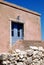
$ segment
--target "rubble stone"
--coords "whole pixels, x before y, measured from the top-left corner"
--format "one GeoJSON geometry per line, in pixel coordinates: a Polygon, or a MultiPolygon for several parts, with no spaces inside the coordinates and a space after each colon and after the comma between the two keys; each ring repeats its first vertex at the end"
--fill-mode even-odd
{"type": "Polygon", "coordinates": [[[24,51],[22,51],[18,49],[15,50],[11,53],[6,54],[8,53],[6,53],[0,54],[0,63],[2,63],[2,65],[44,65],[44,54],[43,50],[44,48],[42,47],[38,47],[32,46],[34,47],[31,47],[28,49],[24,51]]]}

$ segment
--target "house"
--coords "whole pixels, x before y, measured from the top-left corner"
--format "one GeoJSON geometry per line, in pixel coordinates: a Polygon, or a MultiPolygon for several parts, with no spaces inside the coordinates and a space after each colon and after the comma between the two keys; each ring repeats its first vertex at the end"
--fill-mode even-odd
{"type": "Polygon", "coordinates": [[[15,44],[17,44],[15,43],[19,40],[27,40],[27,41],[29,40],[34,41],[32,40],[37,41],[41,41],[41,27],[40,18],[40,14],[38,13],[27,9],[16,5],[14,4],[9,3],[2,0],[0,0],[0,52],[7,52],[9,47],[10,47],[15,44]]]}

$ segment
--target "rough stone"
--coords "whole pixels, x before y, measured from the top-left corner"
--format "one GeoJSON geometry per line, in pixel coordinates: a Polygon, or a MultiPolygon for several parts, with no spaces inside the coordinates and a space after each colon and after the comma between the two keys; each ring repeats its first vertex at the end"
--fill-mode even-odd
{"type": "Polygon", "coordinates": [[[18,53],[17,51],[13,51],[13,53],[8,54],[4,53],[6,54],[2,53],[4,54],[0,54],[0,63],[2,63],[4,65],[44,65],[44,52],[42,50],[42,46],[40,50],[40,46],[38,50],[36,48],[35,50],[35,46],[33,50],[31,49],[26,50],[24,51],[18,50],[18,53]],[[15,53],[14,54],[14,52],[15,52],[15,53]]]}
{"type": "Polygon", "coordinates": [[[26,50],[27,54],[27,56],[29,56],[33,55],[33,50],[26,50]]]}
{"type": "Polygon", "coordinates": [[[38,50],[38,47],[34,46],[30,46],[29,48],[34,50],[38,50]]]}

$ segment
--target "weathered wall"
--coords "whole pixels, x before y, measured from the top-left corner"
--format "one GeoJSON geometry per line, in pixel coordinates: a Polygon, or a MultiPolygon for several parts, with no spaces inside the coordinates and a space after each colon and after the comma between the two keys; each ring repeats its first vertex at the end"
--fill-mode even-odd
{"type": "Polygon", "coordinates": [[[17,9],[18,8],[14,8],[3,4],[0,4],[0,51],[1,51],[5,52],[8,48],[8,46],[10,43],[10,22],[13,18],[14,20],[14,22],[18,15],[19,17],[20,15],[20,21],[23,21],[24,23],[24,40],[41,40],[41,36],[40,27],[40,17],[39,16],[25,11],[17,9]],[[10,21],[10,19],[11,19],[11,20],[10,21]]]}
{"type": "Polygon", "coordinates": [[[29,46],[38,46],[36,47],[42,46],[44,49],[44,42],[42,41],[36,41],[32,40],[34,41],[28,40],[29,41],[25,40],[20,40],[19,42],[18,40],[15,44],[15,45],[12,46],[12,49],[16,50],[15,49],[25,50],[29,49],[29,46]]]}

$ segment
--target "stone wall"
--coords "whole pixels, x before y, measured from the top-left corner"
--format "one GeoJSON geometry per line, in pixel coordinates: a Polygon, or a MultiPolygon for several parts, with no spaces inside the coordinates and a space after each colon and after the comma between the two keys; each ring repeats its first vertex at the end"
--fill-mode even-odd
{"type": "Polygon", "coordinates": [[[42,46],[44,49],[44,41],[40,41],[30,40],[19,40],[12,46],[12,49],[16,50],[14,49],[26,50],[30,47],[28,46],[38,46],[36,47],[42,46]]]}
{"type": "Polygon", "coordinates": [[[40,47],[34,46],[29,46],[29,49],[28,49],[24,51],[22,51],[18,49],[13,50],[9,53],[6,53],[0,54],[0,64],[3,65],[44,65],[44,48],[39,46],[40,47]]]}

